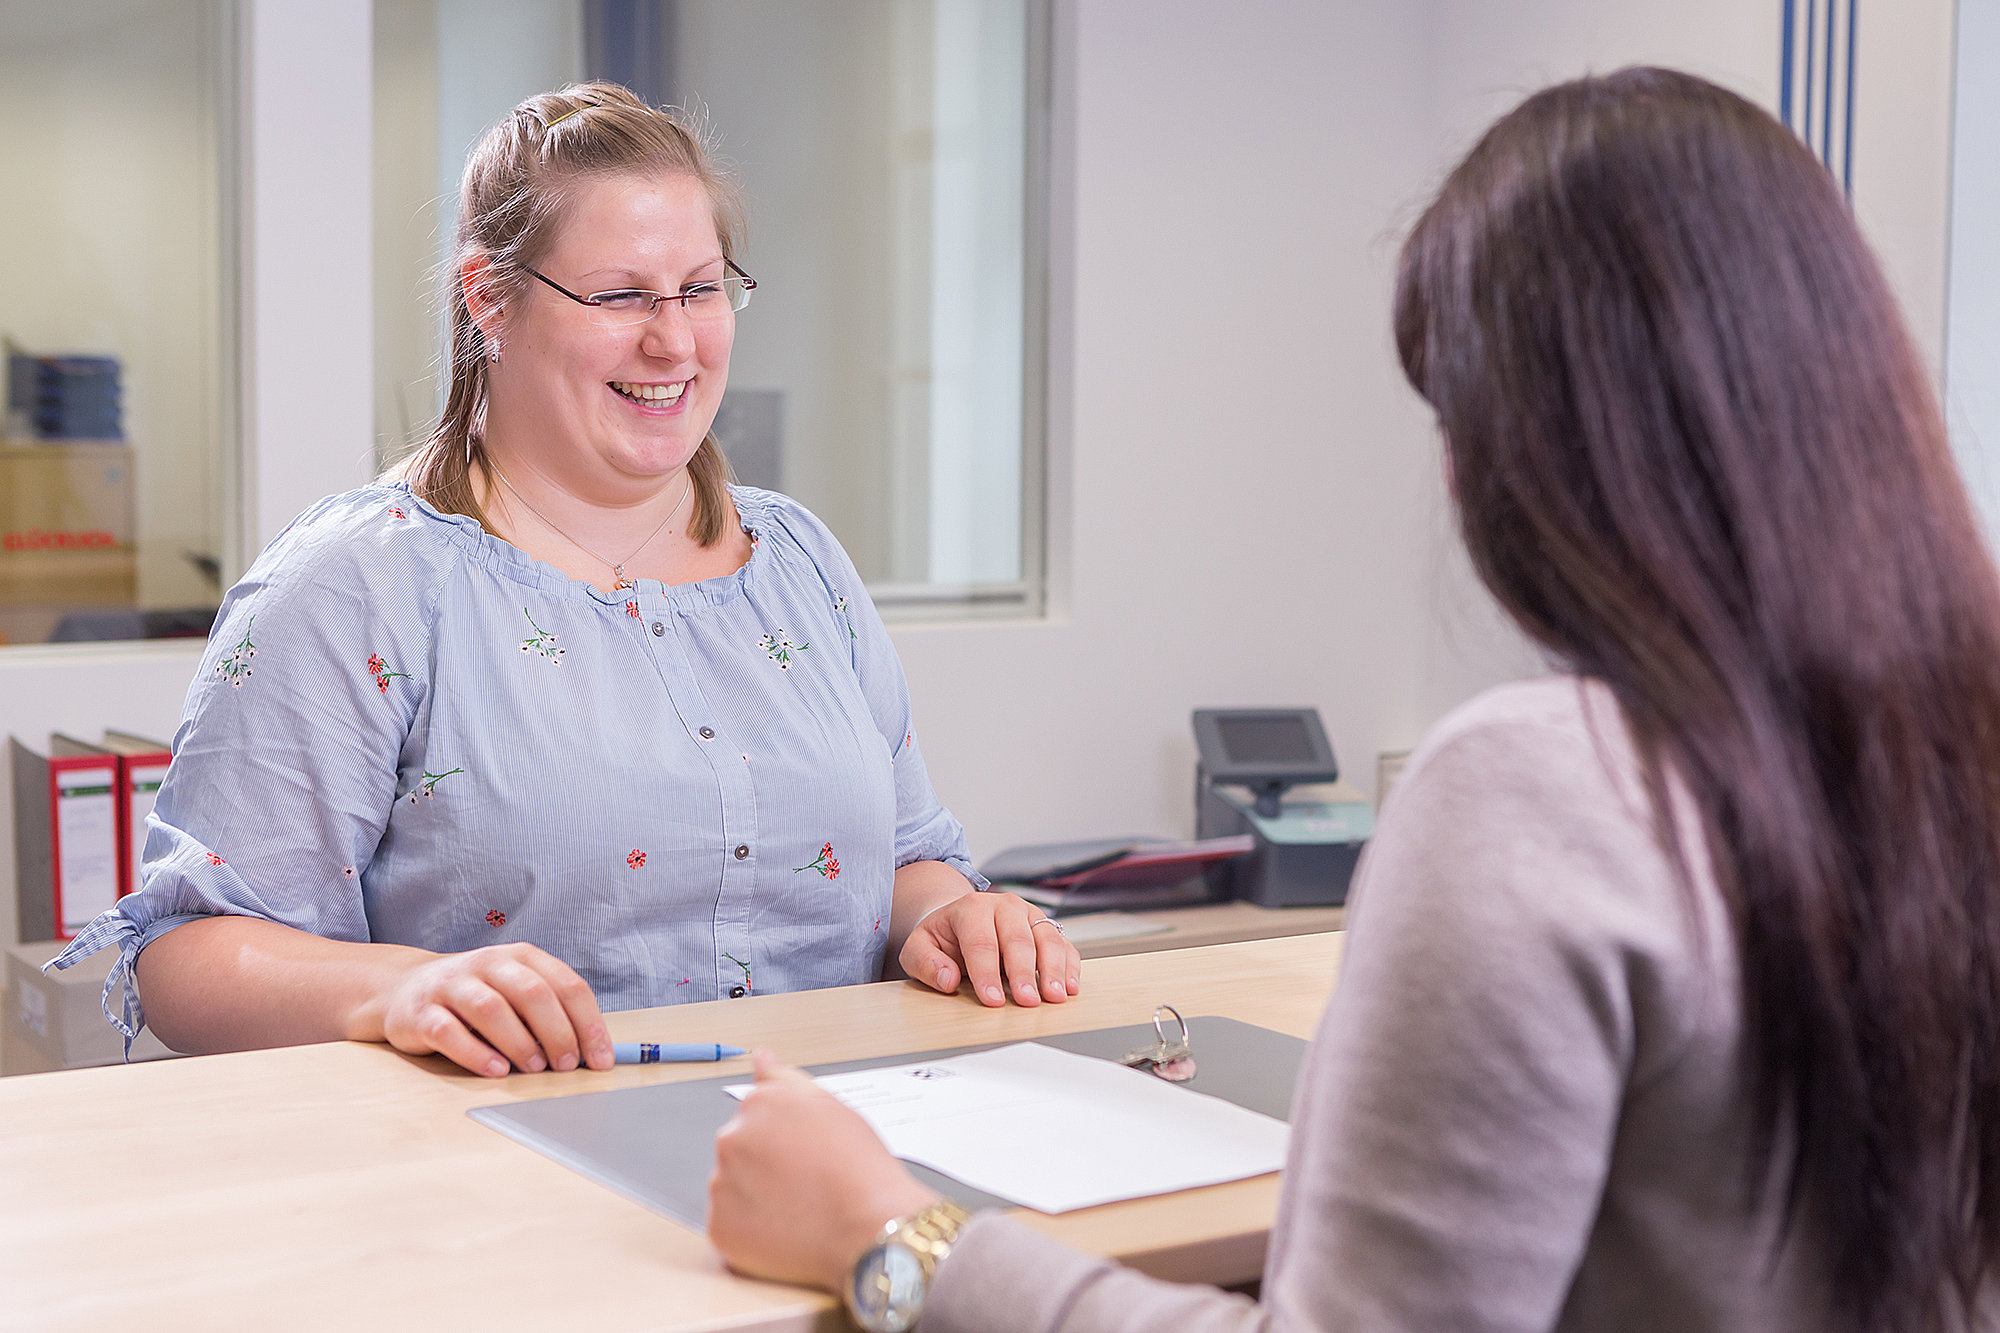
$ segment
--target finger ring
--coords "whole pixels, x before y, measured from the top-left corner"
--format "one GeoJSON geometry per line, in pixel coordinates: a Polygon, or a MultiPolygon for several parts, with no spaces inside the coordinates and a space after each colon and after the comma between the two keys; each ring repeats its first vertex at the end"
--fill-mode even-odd
{"type": "Polygon", "coordinates": [[[1036,926],[1047,924],[1054,926],[1060,934],[1066,935],[1066,931],[1061,923],[1050,917],[1046,916],[1031,923],[1031,930],[1036,926]]]}

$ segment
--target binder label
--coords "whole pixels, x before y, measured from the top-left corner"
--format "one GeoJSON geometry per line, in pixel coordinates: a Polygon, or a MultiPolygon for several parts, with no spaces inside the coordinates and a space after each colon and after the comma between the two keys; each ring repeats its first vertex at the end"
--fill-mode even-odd
{"type": "Polygon", "coordinates": [[[118,882],[115,827],[116,803],[114,796],[115,766],[100,768],[71,768],[54,774],[57,791],[57,831],[60,859],[61,932],[69,937],[116,901],[118,882]]]}

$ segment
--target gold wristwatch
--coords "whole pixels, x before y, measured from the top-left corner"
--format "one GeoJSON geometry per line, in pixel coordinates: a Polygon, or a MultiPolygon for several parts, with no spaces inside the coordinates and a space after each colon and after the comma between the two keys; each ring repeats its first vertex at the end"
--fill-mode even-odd
{"type": "Polygon", "coordinates": [[[915,1214],[888,1222],[875,1241],[856,1261],[843,1293],[849,1313],[864,1333],[906,1333],[920,1316],[937,1268],[971,1215],[949,1200],[939,1200],[915,1214]]]}

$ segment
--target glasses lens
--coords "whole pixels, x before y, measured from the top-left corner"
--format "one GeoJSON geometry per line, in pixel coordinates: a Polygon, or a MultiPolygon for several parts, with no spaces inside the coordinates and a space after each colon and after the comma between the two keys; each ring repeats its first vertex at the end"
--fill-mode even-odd
{"type": "Polygon", "coordinates": [[[598,292],[586,299],[591,320],[603,326],[626,326],[647,322],[663,303],[679,304],[690,320],[699,321],[717,318],[747,306],[753,282],[748,282],[731,273],[720,282],[704,282],[676,296],[666,296],[644,290],[635,289],[598,292]]]}
{"type": "Polygon", "coordinates": [[[653,293],[640,290],[619,290],[594,294],[591,298],[590,314],[595,323],[608,326],[622,326],[645,322],[652,314],[658,299],[653,293]]]}

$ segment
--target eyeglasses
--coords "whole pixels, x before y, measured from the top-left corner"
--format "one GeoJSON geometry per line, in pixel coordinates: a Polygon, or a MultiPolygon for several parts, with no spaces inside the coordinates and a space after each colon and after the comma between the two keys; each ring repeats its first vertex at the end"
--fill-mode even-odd
{"type": "Polygon", "coordinates": [[[668,294],[642,289],[612,289],[580,297],[529,266],[525,271],[562,295],[588,308],[593,322],[606,326],[627,326],[643,323],[652,318],[663,302],[678,302],[692,322],[710,321],[743,309],[759,284],[732,261],[725,258],[726,271],[721,280],[693,283],[679,293],[668,294]]]}

